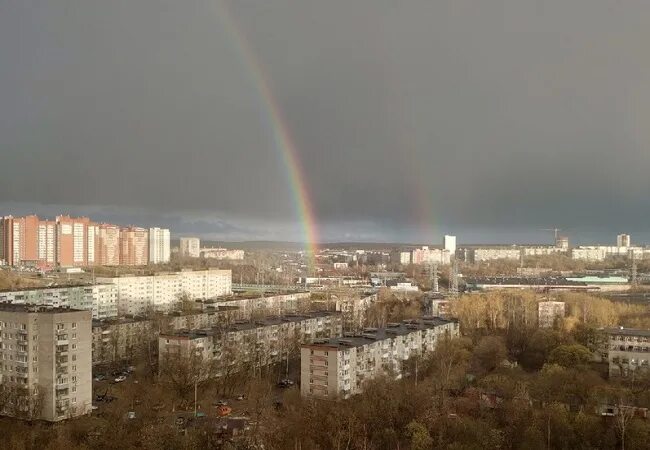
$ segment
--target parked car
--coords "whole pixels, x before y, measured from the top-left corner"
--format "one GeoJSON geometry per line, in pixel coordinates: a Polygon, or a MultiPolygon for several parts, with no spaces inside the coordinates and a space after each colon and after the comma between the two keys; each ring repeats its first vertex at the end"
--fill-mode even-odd
{"type": "Polygon", "coordinates": [[[106,376],[102,374],[98,374],[94,379],[96,382],[100,382],[106,380],[106,376]]]}
{"type": "Polygon", "coordinates": [[[294,385],[294,383],[292,380],[288,379],[282,379],[278,384],[278,386],[283,388],[287,388],[294,385]]]}
{"type": "Polygon", "coordinates": [[[126,380],[127,378],[126,376],[122,375],[121,375],[114,379],[115,383],[120,383],[126,380]]]}

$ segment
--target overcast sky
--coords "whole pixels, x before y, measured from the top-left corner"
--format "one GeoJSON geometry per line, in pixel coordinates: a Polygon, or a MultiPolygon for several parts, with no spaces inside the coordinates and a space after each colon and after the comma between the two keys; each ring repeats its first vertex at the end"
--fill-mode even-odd
{"type": "MultiPolygon", "coordinates": [[[[236,0],[227,6],[263,69],[296,144],[323,240],[403,241],[408,242],[438,241],[442,232],[456,232],[461,242],[543,241],[551,235],[539,229],[560,226],[577,242],[593,238],[611,242],[619,231],[650,239],[650,1],[596,0],[236,0]]],[[[119,222],[169,225],[174,233],[194,233],[218,239],[302,239],[286,172],[264,116],[267,112],[233,33],[226,28],[220,0],[0,0],[0,214],[33,212],[48,216],[62,210],[119,222]]]]}

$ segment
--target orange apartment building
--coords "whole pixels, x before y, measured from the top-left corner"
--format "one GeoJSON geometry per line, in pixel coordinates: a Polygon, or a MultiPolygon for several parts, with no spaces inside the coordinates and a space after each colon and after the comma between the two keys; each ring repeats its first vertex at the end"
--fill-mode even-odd
{"type": "Polygon", "coordinates": [[[97,228],[97,237],[95,243],[95,263],[98,265],[106,265],[110,266],[115,265],[120,265],[120,226],[109,224],[100,224],[97,228]]]}
{"type": "Polygon", "coordinates": [[[149,231],[146,229],[132,226],[120,229],[120,248],[121,252],[120,257],[120,264],[136,266],[148,264],[149,256],[149,231]]]}
{"type": "Polygon", "coordinates": [[[122,228],[112,224],[96,224],[87,217],[74,218],[66,215],[57,216],[54,220],[41,220],[35,215],[21,217],[4,216],[0,218],[0,264],[15,266],[24,265],[40,267],[79,267],[95,265],[145,265],[149,263],[149,229],[132,226],[122,228]]]}

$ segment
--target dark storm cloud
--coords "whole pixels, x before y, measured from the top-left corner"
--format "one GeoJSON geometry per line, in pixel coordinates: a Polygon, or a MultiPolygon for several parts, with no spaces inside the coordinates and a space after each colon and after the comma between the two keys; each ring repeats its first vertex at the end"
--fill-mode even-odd
{"type": "MultiPolygon", "coordinates": [[[[555,224],[582,233],[646,230],[650,211],[650,102],[649,3],[640,1],[617,3],[606,0],[459,0],[433,1],[331,0],[245,0],[229,3],[232,14],[258,57],[295,140],[324,239],[418,241],[425,229],[465,232],[469,240],[502,238],[503,230],[519,239],[535,239],[535,231],[555,224]],[[420,223],[434,216],[434,225],[420,223]]],[[[264,117],[263,104],[232,34],[225,29],[218,0],[62,1],[0,2],[0,203],[15,202],[30,205],[66,204],[84,211],[110,204],[109,213],[144,223],[160,218],[184,231],[223,236],[297,238],[299,233],[286,173],[264,117]]]]}

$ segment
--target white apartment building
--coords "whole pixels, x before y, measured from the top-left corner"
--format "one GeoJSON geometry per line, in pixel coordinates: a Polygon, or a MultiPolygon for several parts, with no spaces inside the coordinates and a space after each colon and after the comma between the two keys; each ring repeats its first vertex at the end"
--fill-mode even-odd
{"type": "Polygon", "coordinates": [[[390,324],[384,329],[365,329],[362,333],[305,344],[301,347],[301,394],[305,397],[313,397],[330,399],[347,398],[363,391],[364,382],[386,373],[393,374],[398,380],[402,376],[404,362],[417,355],[423,355],[433,350],[442,336],[458,337],[459,331],[458,322],[434,317],[425,317],[420,320],[406,321],[399,323],[390,324]]]}
{"type": "Polygon", "coordinates": [[[166,263],[170,261],[170,229],[156,228],[149,228],[149,264],[155,264],[166,263]]]}
{"type": "Polygon", "coordinates": [[[449,235],[445,235],[443,241],[443,245],[444,249],[448,251],[451,255],[455,255],[456,249],[456,236],[449,235]]]}
{"type": "Polygon", "coordinates": [[[69,309],[14,305],[0,305],[0,378],[3,385],[17,391],[21,397],[20,401],[7,404],[2,414],[29,419],[35,418],[50,421],[57,421],[90,413],[92,404],[91,340],[91,311],[78,311],[69,309]]]}
{"type": "Polygon", "coordinates": [[[631,238],[629,234],[621,234],[617,235],[617,246],[620,247],[630,247],[631,245],[631,238]]]}
{"type": "Polygon", "coordinates": [[[147,276],[135,276],[104,278],[97,279],[101,283],[112,284],[117,287],[118,311],[119,315],[142,315],[150,309],[161,311],[170,311],[185,296],[193,300],[200,299],[204,300],[227,296],[232,294],[231,281],[232,274],[230,270],[221,270],[211,269],[200,271],[187,271],[147,276]]]}
{"type": "Polygon", "coordinates": [[[308,313],[265,318],[254,322],[241,321],[228,325],[206,329],[186,330],[159,335],[159,365],[164,365],[167,358],[171,356],[185,356],[199,354],[206,361],[214,363],[214,369],[210,375],[217,377],[222,376],[227,365],[246,363],[254,369],[279,362],[287,358],[289,352],[297,350],[302,343],[311,342],[315,339],[340,336],[342,332],[341,314],[333,312],[312,312],[308,313]]]}
{"type": "Polygon", "coordinates": [[[565,302],[551,301],[538,302],[538,326],[541,328],[551,328],[554,326],[556,319],[562,320],[565,316],[565,302]]]}
{"type": "Polygon", "coordinates": [[[521,249],[514,247],[486,247],[484,248],[476,248],[472,250],[473,258],[472,257],[473,262],[481,262],[502,259],[518,260],[521,256],[521,249]]]}
{"type": "Polygon", "coordinates": [[[392,263],[397,264],[404,265],[408,265],[411,263],[412,253],[411,251],[395,251],[391,253],[390,259],[392,263]]]}
{"type": "Polygon", "coordinates": [[[0,304],[33,305],[38,305],[59,308],[68,308],[92,311],[92,319],[106,319],[118,316],[117,289],[115,285],[107,284],[97,284],[86,286],[74,286],[43,288],[34,288],[0,292],[0,304]]]}
{"type": "Polygon", "coordinates": [[[573,259],[588,261],[602,261],[609,257],[622,257],[627,258],[631,255],[637,259],[642,259],[645,257],[650,256],[650,249],[642,247],[603,246],[581,246],[573,249],[572,248],[571,255],[573,259]]]}
{"type": "Polygon", "coordinates": [[[638,329],[634,329],[619,327],[604,330],[608,337],[607,355],[610,376],[627,376],[632,372],[639,369],[648,370],[650,367],[650,330],[638,329]]]}
{"type": "Polygon", "coordinates": [[[201,248],[200,247],[200,239],[195,237],[181,237],[179,244],[180,256],[187,257],[200,257],[201,248]]]}
{"type": "Polygon", "coordinates": [[[245,254],[244,250],[238,249],[233,249],[231,250],[223,248],[202,248],[200,251],[201,256],[206,259],[229,260],[243,260],[245,254]]]}
{"type": "Polygon", "coordinates": [[[204,308],[225,308],[223,307],[237,308],[239,318],[250,318],[253,314],[272,315],[281,315],[298,311],[301,304],[305,304],[309,302],[311,294],[308,292],[295,292],[294,293],[267,295],[261,295],[257,297],[235,297],[206,302],[204,304],[204,308]]]}
{"type": "Polygon", "coordinates": [[[427,246],[423,246],[422,248],[413,250],[411,258],[411,262],[414,264],[432,264],[434,263],[442,265],[450,264],[451,258],[451,254],[449,250],[437,248],[430,248],[427,246]]]}

